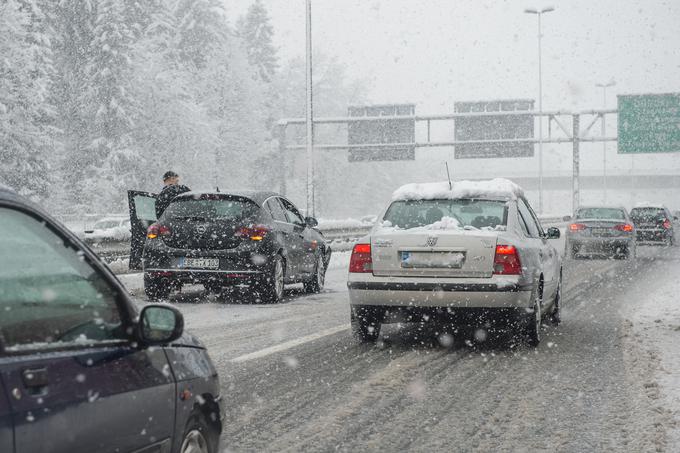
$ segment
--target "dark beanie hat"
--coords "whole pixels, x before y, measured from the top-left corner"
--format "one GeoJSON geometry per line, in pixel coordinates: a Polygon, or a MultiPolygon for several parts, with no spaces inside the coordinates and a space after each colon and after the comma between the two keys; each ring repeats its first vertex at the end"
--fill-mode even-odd
{"type": "Polygon", "coordinates": [[[178,174],[172,171],[167,171],[163,176],[163,181],[164,181],[170,178],[176,177],[180,176],[178,174]]]}

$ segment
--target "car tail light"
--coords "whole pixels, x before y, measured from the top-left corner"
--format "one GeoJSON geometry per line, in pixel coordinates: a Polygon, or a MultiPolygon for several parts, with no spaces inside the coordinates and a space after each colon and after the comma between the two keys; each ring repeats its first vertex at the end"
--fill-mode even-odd
{"type": "Polygon", "coordinates": [[[151,239],[155,239],[159,236],[171,236],[171,229],[165,225],[161,225],[154,223],[148,227],[147,232],[147,238],[151,239]]]}
{"type": "Polygon", "coordinates": [[[633,226],[629,224],[618,224],[613,227],[614,230],[626,232],[632,232],[633,230],[633,226]]]}
{"type": "Polygon", "coordinates": [[[249,239],[253,241],[261,241],[270,233],[271,229],[265,225],[252,225],[239,228],[234,235],[243,239],[249,239]]]}
{"type": "Polygon", "coordinates": [[[522,271],[521,263],[518,252],[515,246],[509,245],[497,245],[496,247],[493,270],[494,268],[494,274],[501,275],[520,275],[522,271]]]}
{"type": "Polygon", "coordinates": [[[665,219],[663,223],[663,228],[666,229],[670,229],[672,225],[669,219],[665,219]]]}
{"type": "Polygon", "coordinates": [[[368,273],[372,272],[371,244],[356,244],[353,249],[350,260],[349,271],[351,273],[368,273]]]}
{"type": "Polygon", "coordinates": [[[574,224],[570,224],[569,227],[570,231],[579,231],[584,230],[586,229],[586,225],[581,223],[572,223],[574,224]]]}

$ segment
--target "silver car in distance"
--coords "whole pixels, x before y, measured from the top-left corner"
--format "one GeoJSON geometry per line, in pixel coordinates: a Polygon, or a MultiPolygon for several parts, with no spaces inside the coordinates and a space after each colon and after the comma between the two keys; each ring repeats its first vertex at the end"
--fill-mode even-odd
{"type": "Polygon", "coordinates": [[[547,318],[556,325],[560,320],[560,299],[562,279],[562,264],[560,255],[550,240],[560,238],[560,229],[550,228],[545,232],[519,186],[504,178],[487,181],[465,181],[406,185],[394,192],[390,203],[371,232],[354,246],[350,261],[348,280],[353,335],[362,342],[376,341],[382,324],[398,322],[437,322],[461,331],[481,326],[498,325],[518,329],[533,346],[540,342],[542,320],[547,318]]]}

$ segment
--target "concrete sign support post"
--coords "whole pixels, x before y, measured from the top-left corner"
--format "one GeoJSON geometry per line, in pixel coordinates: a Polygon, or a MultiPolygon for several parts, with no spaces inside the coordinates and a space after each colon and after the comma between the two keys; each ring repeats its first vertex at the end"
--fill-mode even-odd
{"type": "Polygon", "coordinates": [[[574,214],[579,206],[580,201],[579,184],[580,162],[579,144],[580,134],[580,118],[579,114],[573,114],[573,130],[572,134],[573,140],[573,164],[572,187],[573,202],[572,203],[574,214]]]}

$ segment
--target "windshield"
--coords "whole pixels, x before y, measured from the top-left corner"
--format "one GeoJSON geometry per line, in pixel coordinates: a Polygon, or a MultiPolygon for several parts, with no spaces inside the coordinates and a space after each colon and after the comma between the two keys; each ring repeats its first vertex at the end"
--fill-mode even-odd
{"type": "Polygon", "coordinates": [[[180,198],[172,202],[162,216],[166,219],[208,219],[233,221],[240,220],[253,215],[257,212],[258,207],[252,201],[241,198],[224,198],[212,197],[208,199],[180,198]]]}
{"type": "Polygon", "coordinates": [[[385,225],[406,229],[436,225],[447,223],[454,227],[476,229],[495,229],[500,226],[505,226],[507,219],[507,205],[505,201],[498,201],[467,199],[455,199],[451,200],[420,200],[398,201],[393,202],[388,209],[383,219],[385,225]]]}
{"type": "Polygon", "coordinates": [[[578,210],[576,214],[576,219],[587,219],[610,220],[625,220],[625,213],[622,209],[604,208],[584,208],[578,210]]]}

